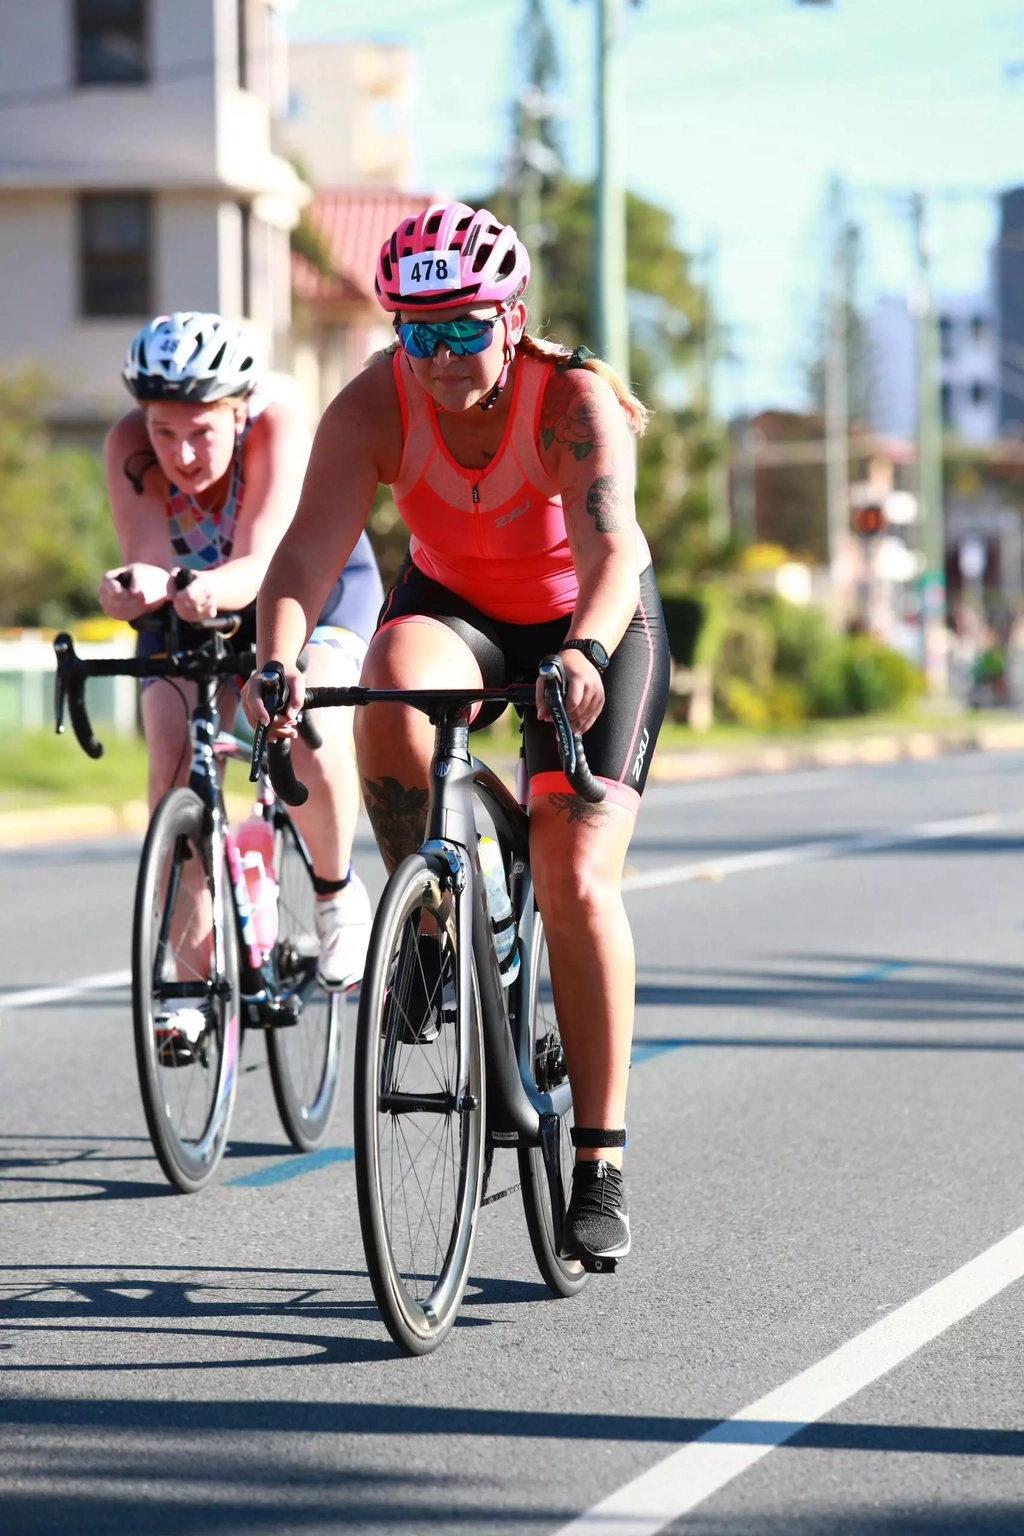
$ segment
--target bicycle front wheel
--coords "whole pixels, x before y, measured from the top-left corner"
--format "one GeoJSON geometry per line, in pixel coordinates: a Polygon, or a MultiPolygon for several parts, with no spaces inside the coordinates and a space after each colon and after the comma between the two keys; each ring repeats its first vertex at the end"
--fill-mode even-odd
{"type": "MultiPolygon", "coordinates": [[[[566,1298],[575,1295],[589,1278],[580,1261],[561,1258],[553,1218],[553,1201],[561,1203],[559,1230],[564,1216],[571,1184],[574,1155],[570,1137],[572,1110],[559,1123],[557,1167],[548,1170],[542,1148],[519,1146],[518,1155],[525,1215],[531,1244],[541,1275],[554,1294],[566,1298]]],[[[539,1089],[548,1092],[564,1083],[568,1076],[552,994],[546,938],[540,912],[534,910],[526,1022],[529,1033],[534,1078],[539,1089]]]]}
{"type": "Polygon", "coordinates": [[[459,977],[461,945],[471,945],[471,935],[462,933],[455,904],[428,861],[420,853],[406,859],[391,877],[375,918],[360,1003],[355,1052],[354,1148],[359,1214],[369,1276],[382,1317],[395,1342],[408,1354],[424,1354],[439,1346],[454,1322],[467,1284],[481,1198],[484,1145],[484,1059],[481,1012],[473,962],[469,995],[464,997],[459,977]]]}
{"type": "Polygon", "coordinates": [[[137,883],[133,938],[133,1020],[139,1081],[151,1141],[166,1178],[182,1192],[195,1192],[210,1180],[223,1154],[234,1101],[239,1057],[240,1007],[236,933],[233,908],[225,897],[225,909],[217,915],[210,839],[204,830],[204,807],[196,794],[185,787],[169,791],[156,809],[145,840],[137,883]]]}
{"type": "Polygon", "coordinates": [[[298,1019],[294,1025],[267,1029],[266,1040],[270,1075],[278,1111],[287,1136],[299,1151],[312,1151],[324,1144],[339,1091],[342,1021],[345,1010],[342,995],[326,991],[316,979],[319,944],[316,927],[312,865],[291,818],[281,814],[275,840],[275,862],[279,891],[279,928],[274,954],[275,969],[284,1001],[290,998],[298,1019]]]}

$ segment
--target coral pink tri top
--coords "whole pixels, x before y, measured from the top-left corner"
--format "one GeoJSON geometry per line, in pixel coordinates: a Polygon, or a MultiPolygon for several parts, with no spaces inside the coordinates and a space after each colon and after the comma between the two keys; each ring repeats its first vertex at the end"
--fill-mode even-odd
{"type": "Polygon", "coordinates": [[[392,361],[402,414],[403,446],[400,470],[392,489],[398,512],[410,531],[410,554],[416,567],[494,619],[520,624],[543,622],[573,611],[578,593],[578,583],[569,548],[558,487],[542,465],[538,447],[539,420],[544,391],[554,365],[519,353],[505,434],[493,460],[481,470],[458,465],[441,439],[434,400],[415,380],[401,350],[392,361]]]}

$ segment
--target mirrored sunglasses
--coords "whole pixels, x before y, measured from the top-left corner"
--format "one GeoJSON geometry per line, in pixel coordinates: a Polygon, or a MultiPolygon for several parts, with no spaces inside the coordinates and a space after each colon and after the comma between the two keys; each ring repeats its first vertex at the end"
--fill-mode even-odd
{"type": "Polygon", "coordinates": [[[454,355],[461,356],[479,354],[490,345],[497,316],[487,319],[465,317],[445,322],[405,322],[395,321],[394,327],[401,346],[406,353],[419,359],[431,358],[439,345],[443,345],[454,355]]]}

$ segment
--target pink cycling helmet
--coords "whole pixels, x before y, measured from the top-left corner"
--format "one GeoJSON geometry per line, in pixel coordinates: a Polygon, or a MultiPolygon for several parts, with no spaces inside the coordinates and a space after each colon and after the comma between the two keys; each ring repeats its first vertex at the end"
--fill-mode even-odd
{"type": "Polygon", "coordinates": [[[430,206],[417,217],[404,220],[380,249],[374,287],[381,306],[390,313],[405,309],[431,309],[467,303],[508,303],[520,296],[530,276],[530,259],[513,226],[503,224],[487,209],[476,211],[460,201],[430,206]]]}

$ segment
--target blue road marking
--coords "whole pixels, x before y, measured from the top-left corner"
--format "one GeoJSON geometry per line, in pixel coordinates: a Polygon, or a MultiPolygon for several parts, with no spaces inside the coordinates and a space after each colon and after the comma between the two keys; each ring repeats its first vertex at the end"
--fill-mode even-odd
{"type": "MultiPolygon", "coordinates": [[[[229,1187],[261,1187],[274,1185],[318,1170],[333,1163],[353,1161],[354,1153],[352,1147],[336,1146],[321,1149],[315,1152],[291,1157],[244,1175],[225,1181],[229,1187]]],[[[721,1045],[727,1043],[714,1037],[685,1038],[673,1037],[663,1041],[651,1040],[633,1042],[631,1065],[636,1066],[666,1052],[703,1045],[721,1045]]],[[[880,981],[912,966],[913,961],[891,960],[843,978],[849,983],[866,984],[880,981]]],[[[756,1044],[756,1041],[737,1040],[728,1043],[737,1045],[756,1044]]]]}
{"type": "Polygon", "coordinates": [[[914,962],[903,960],[893,960],[880,963],[873,967],[849,976],[846,980],[852,983],[871,983],[881,981],[894,974],[911,967],[914,962]]]}
{"type": "MultiPolygon", "coordinates": [[[[662,1041],[653,1040],[634,1042],[631,1055],[631,1067],[640,1064],[667,1051],[705,1045],[753,1045],[758,1043],[755,1039],[730,1041],[714,1037],[681,1038],[675,1037],[662,1041]]],[[[881,981],[891,976],[914,966],[915,962],[907,960],[890,960],[837,980],[850,984],[869,984],[881,981]]]]}
{"type": "Polygon", "coordinates": [[[260,1187],[273,1185],[301,1176],[337,1162],[351,1162],[354,1157],[353,1148],[348,1146],[335,1146],[322,1148],[311,1153],[298,1155],[274,1163],[250,1173],[225,1181],[228,1186],[241,1187],[260,1187]]]}

